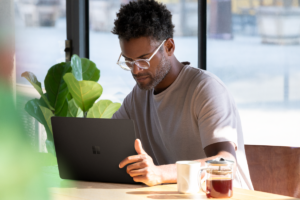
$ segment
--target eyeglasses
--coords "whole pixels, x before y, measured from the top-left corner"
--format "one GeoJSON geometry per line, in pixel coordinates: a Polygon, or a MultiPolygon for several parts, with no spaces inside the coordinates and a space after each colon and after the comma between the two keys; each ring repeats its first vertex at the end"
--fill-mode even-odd
{"type": "Polygon", "coordinates": [[[117,63],[121,68],[125,70],[130,71],[134,68],[134,65],[137,65],[139,68],[144,69],[148,69],[150,66],[150,61],[153,57],[158,51],[162,45],[163,45],[166,40],[164,40],[152,55],[149,59],[140,59],[133,61],[120,61],[120,59],[122,55],[122,53],[121,53],[117,62],[117,63]]]}

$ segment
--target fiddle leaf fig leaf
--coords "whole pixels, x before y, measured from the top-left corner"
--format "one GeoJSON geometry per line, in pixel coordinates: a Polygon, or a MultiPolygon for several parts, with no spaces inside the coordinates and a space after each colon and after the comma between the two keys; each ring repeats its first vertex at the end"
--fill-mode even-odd
{"type": "Polygon", "coordinates": [[[72,93],[68,93],[67,98],[68,101],[72,100],[73,98],[71,94],[72,93]]]}
{"type": "Polygon", "coordinates": [[[68,102],[68,108],[67,117],[83,117],[83,111],[79,108],[75,102],[75,101],[73,98],[72,100],[68,102]]]}
{"type": "Polygon", "coordinates": [[[59,112],[55,112],[55,116],[67,117],[65,116],[67,116],[68,108],[68,101],[66,97],[63,105],[63,106],[59,112]]]}
{"type": "Polygon", "coordinates": [[[40,103],[38,99],[33,99],[29,101],[25,104],[25,108],[26,112],[37,120],[42,124],[46,123],[45,122],[45,120],[42,112],[40,108],[39,109],[40,103]]]}
{"type": "Polygon", "coordinates": [[[53,141],[47,139],[45,143],[46,143],[46,147],[49,154],[50,153],[56,157],[56,155],[54,143],[53,141]]]}
{"type": "Polygon", "coordinates": [[[87,112],[93,105],[96,100],[101,96],[103,90],[102,86],[98,83],[93,81],[80,81],[76,80],[76,79],[72,73],[68,73],[64,75],[64,79],[72,96],[76,103],[81,109],[83,112],[87,112]]]}
{"type": "Polygon", "coordinates": [[[121,104],[119,103],[113,103],[112,101],[108,100],[101,100],[94,104],[94,105],[88,112],[87,117],[90,118],[111,118],[116,111],[120,108],[121,104]]]}
{"type": "Polygon", "coordinates": [[[82,67],[83,73],[83,80],[88,80],[98,82],[100,77],[100,71],[96,66],[96,64],[88,59],[84,58],[81,58],[82,67]]]}
{"type": "MultiPolygon", "coordinates": [[[[48,109],[48,105],[47,104],[42,97],[40,97],[39,102],[40,105],[44,107],[47,107],[48,109]]],[[[43,93],[45,94],[43,95],[47,97],[48,100],[48,96],[47,93],[43,93]]]]}
{"type": "Polygon", "coordinates": [[[40,99],[33,99],[27,102],[25,106],[25,108],[26,112],[37,120],[43,125],[44,125],[47,135],[47,139],[52,140],[53,140],[52,129],[51,130],[47,123],[43,113],[40,107],[41,105],[41,107],[45,106],[45,103],[42,98],[40,99]]]}
{"type": "Polygon", "coordinates": [[[86,80],[98,82],[100,77],[100,71],[96,66],[96,64],[88,59],[84,58],[81,58],[76,55],[73,55],[71,61],[72,72],[75,78],[79,81],[86,80]]]}
{"type": "Polygon", "coordinates": [[[47,98],[43,93],[41,86],[41,84],[37,79],[35,75],[33,73],[29,72],[25,71],[27,72],[22,73],[21,77],[23,77],[27,79],[38,92],[41,96],[47,105],[51,110],[55,110],[54,109],[50,104],[47,98]]]}
{"type": "Polygon", "coordinates": [[[54,115],[51,110],[45,107],[41,106],[39,106],[42,112],[47,125],[49,128],[52,134],[53,134],[51,122],[51,117],[54,116],[54,115]]]}
{"type": "Polygon", "coordinates": [[[82,67],[81,58],[75,54],[74,54],[71,59],[72,72],[74,76],[78,81],[82,81],[83,80],[82,71],[82,67]]]}
{"type": "Polygon", "coordinates": [[[66,73],[71,72],[72,68],[70,67],[70,63],[60,63],[53,66],[49,69],[44,82],[50,104],[55,110],[55,115],[58,116],[66,116],[67,110],[67,105],[66,98],[69,92],[66,84],[63,78],[63,77],[66,73]]]}

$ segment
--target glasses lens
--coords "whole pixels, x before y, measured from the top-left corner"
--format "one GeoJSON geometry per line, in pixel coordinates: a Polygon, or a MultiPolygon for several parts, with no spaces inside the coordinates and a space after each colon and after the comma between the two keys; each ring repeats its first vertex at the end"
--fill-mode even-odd
{"type": "MultiPolygon", "coordinates": [[[[144,69],[148,69],[150,67],[148,62],[143,60],[139,60],[135,62],[135,66],[136,65],[140,68],[144,69]]],[[[118,63],[121,68],[125,70],[130,71],[133,67],[131,62],[120,62],[118,63]]]]}
{"type": "Polygon", "coordinates": [[[127,62],[120,62],[118,63],[121,68],[125,70],[130,71],[131,69],[131,64],[127,62]]]}
{"type": "Polygon", "coordinates": [[[148,62],[143,60],[138,60],[137,62],[136,60],[136,65],[141,68],[144,69],[148,69],[150,67],[148,62]]]}

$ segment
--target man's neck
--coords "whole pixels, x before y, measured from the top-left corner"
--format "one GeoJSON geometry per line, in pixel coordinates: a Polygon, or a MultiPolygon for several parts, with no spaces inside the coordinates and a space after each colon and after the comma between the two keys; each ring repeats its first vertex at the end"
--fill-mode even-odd
{"type": "Polygon", "coordinates": [[[154,93],[155,95],[160,93],[167,89],[176,79],[184,66],[185,65],[181,63],[176,59],[175,55],[171,60],[171,67],[168,73],[165,77],[154,89],[154,93]]]}

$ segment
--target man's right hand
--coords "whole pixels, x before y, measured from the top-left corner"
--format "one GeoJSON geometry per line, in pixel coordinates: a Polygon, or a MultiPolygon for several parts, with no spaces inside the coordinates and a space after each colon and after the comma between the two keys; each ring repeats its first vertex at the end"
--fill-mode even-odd
{"type": "Polygon", "coordinates": [[[162,173],[159,166],[157,166],[153,163],[153,159],[143,150],[141,142],[138,138],[135,141],[135,149],[138,154],[138,155],[129,156],[122,161],[120,162],[119,167],[122,168],[126,166],[127,164],[127,173],[132,177],[135,182],[141,182],[149,186],[157,185],[162,183],[162,173]]]}

